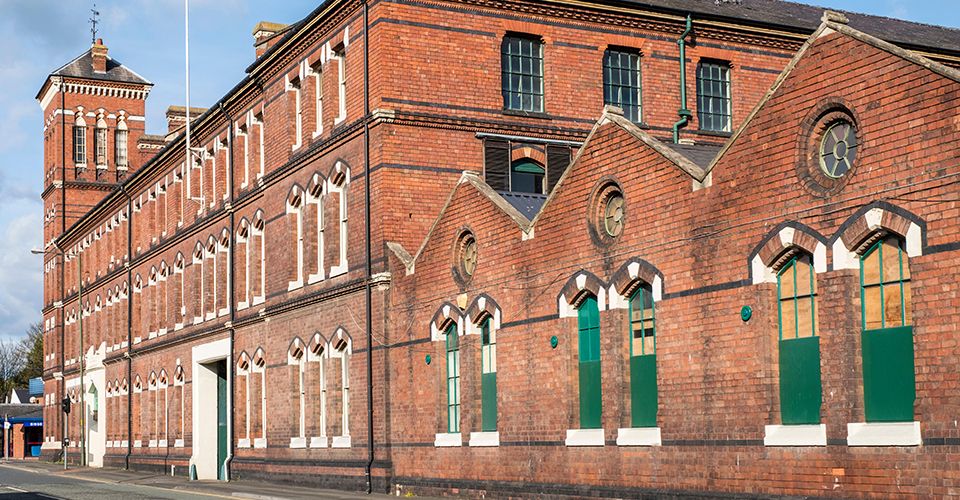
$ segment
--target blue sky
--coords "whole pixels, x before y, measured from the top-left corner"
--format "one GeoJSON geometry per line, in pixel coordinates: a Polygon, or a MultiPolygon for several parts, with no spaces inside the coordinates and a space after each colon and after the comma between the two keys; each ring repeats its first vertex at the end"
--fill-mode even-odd
{"type": "MultiPolygon", "coordinates": [[[[39,196],[42,186],[42,114],[34,97],[48,74],[86,50],[90,44],[89,19],[91,2],[80,0],[0,0],[0,32],[4,32],[4,50],[0,52],[0,108],[6,111],[5,119],[0,121],[0,339],[20,336],[31,322],[40,320],[42,267],[41,257],[31,255],[28,250],[42,246],[42,208],[39,196]]],[[[183,32],[183,0],[100,0],[96,3],[101,14],[100,33],[112,56],[156,84],[147,102],[147,126],[149,134],[165,132],[164,111],[168,105],[184,103],[183,32]]],[[[320,0],[247,1],[243,0],[191,0],[191,105],[208,107],[240,80],[247,65],[253,60],[251,28],[260,20],[288,23],[302,18],[319,4],[320,0]]],[[[816,5],[960,28],[960,12],[953,0],[812,0],[816,5]]]]}

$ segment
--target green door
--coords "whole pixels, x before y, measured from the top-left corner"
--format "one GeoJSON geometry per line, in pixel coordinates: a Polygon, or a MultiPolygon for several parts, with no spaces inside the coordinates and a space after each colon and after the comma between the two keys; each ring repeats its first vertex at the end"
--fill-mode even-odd
{"type": "Polygon", "coordinates": [[[657,423],[658,399],[656,359],[656,338],[654,304],[652,290],[649,285],[643,284],[630,298],[630,327],[629,331],[630,353],[630,375],[631,423],[632,427],[655,427],[657,423]]]}
{"type": "Polygon", "coordinates": [[[802,253],[793,257],[778,271],[779,361],[781,422],[786,425],[819,424],[822,401],[819,336],[816,327],[816,276],[811,254],[802,253]]]}
{"type": "Polygon", "coordinates": [[[226,363],[224,360],[216,363],[217,381],[217,434],[218,438],[217,443],[217,476],[218,480],[226,480],[224,466],[227,454],[227,394],[226,363]]]}
{"type": "Polygon", "coordinates": [[[595,297],[591,296],[586,298],[580,306],[578,312],[579,368],[580,429],[593,429],[601,427],[602,402],[601,381],[599,315],[598,303],[595,297]]]}

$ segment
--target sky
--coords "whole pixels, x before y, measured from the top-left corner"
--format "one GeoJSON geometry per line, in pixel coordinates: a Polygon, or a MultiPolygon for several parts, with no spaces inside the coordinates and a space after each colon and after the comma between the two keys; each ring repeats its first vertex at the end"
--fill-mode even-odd
{"type": "MultiPolygon", "coordinates": [[[[85,0],[0,0],[0,30],[4,35],[4,48],[0,53],[0,109],[6,110],[6,118],[0,121],[0,340],[20,338],[30,324],[41,320],[42,284],[42,257],[29,252],[42,246],[42,112],[34,97],[48,74],[87,50],[91,44],[90,11],[93,2],[85,0]]],[[[166,129],[164,112],[170,104],[184,105],[184,33],[182,0],[98,0],[97,9],[100,13],[99,33],[113,57],[155,84],[147,102],[147,133],[163,133],[166,129]]],[[[313,10],[321,0],[190,0],[191,44],[191,105],[205,107],[214,103],[244,77],[244,70],[254,59],[251,29],[261,20],[285,23],[295,22],[313,10]]],[[[827,7],[960,28],[960,11],[953,0],[812,0],[805,2],[827,7]]]]}

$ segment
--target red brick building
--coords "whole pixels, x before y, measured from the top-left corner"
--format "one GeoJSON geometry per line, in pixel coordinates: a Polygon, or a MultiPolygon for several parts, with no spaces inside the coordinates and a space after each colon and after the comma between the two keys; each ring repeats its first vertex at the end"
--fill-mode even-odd
{"type": "Polygon", "coordinates": [[[142,109],[150,83],[106,56],[102,43],[49,77],[38,97],[47,117],[46,336],[45,456],[57,456],[64,437],[60,398],[83,403],[66,421],[71,446],[84,447],[88,464],[193,471],[200,478],[259,477],[356,489],[510,495],[631,496],[678,493],[847,496],[952,494],[950,458],[960,444],[953,420],[957,387],[953,265],[957,260],[955,141],[960,38],[951,30],[859,15],[823,17],[816,7],[756,0],[733,6],[667,0],[654,3],[327,2],[292,27],[261,22],[254,30],[257,58],[234,89],[192,121],[190,158],[186,158],[185,109],[170,109],[168,136],[143,136],[142,109]],[[121,121],[139,150],[121,166],[121,121]]]}

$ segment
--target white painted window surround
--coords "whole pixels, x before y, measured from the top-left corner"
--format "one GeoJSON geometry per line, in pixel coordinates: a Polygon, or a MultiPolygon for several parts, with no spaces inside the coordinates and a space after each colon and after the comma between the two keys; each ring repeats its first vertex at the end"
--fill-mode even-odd
{"type": "Polygon", "coordinates": [[[461,433],[437,433],[435,436],[435,440],[434,447],[462,447],[462,437],[461,433]]]}
{"type": "Polygon", "coordinates": [[[495,431],[490,431],[486,432],[471,432],[470,434],[469,447],[498,447],[500,442],[499,436],[499,432],[495,431]]]}
{"type": "Polygon", "coordinates": [[[814,425],[765,425],[764,446],[771,446],[794,447],[805,446],[827,446],[826,428],[826,424],[816,424],[814,425]]]}
{"type": "Polygon", "coordinates": [[[660,427],[641,427],[639,428],[618,428],[617,441],[618,446],[662,446],[661,433],[660,427]]]}
{"type": "Polygon", "coordinates": [[[847,441],[848,446],[922,446],[922,440],[920,422],[912,422],[870,423],[847,423],[848,432],[847,441]]]}
{"type": "Polygon", "coordinates": [[[569,447],[594,446],[605,446],[605,437],[603,429],[567,429],[566,436],[565,445],[569,447]]]}

